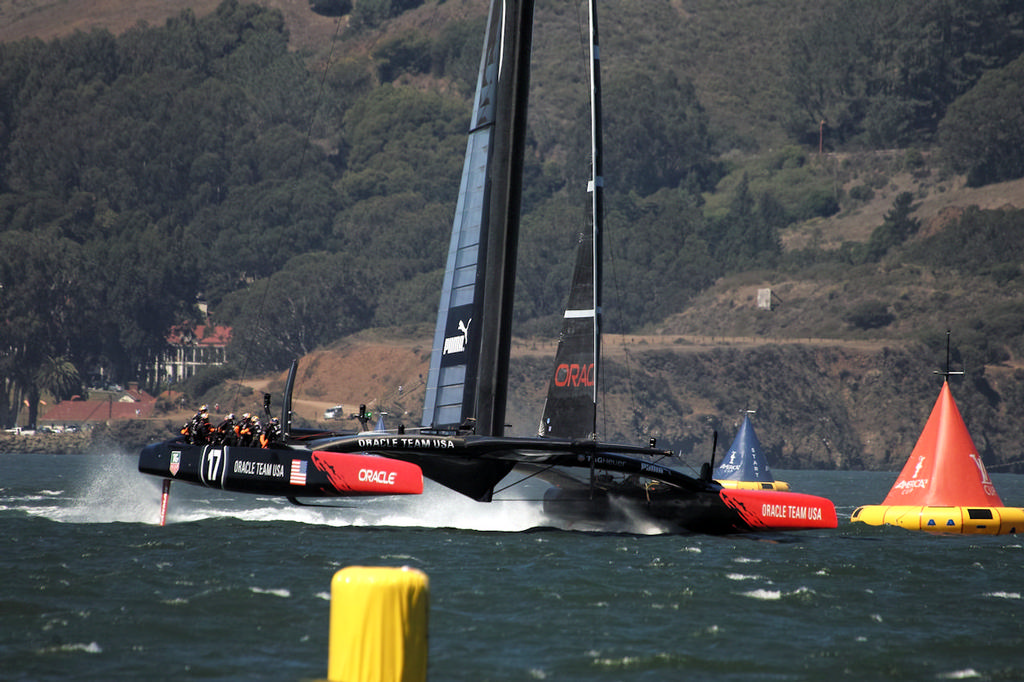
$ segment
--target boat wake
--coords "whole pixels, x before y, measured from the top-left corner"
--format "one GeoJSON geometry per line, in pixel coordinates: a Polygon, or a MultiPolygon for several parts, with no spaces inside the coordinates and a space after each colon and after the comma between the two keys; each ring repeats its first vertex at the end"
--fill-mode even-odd
{"type": "MultiPolygon", "coordinates": [[[[172,483],[166,520],[167,524],[188,523],[210,519],[231,518],[247,522],[290,522],[341,527],[404,527],[449,528],[486,531],[520,531],[551,526],[538,501],[519,499],[482,504],[427,480],[423,494],[413,497],[377,497],[318,500],[308,506],[296,506],[282,498],[238,494],[172,483]]],[[[63,491],[53,491],[13,505],[30,514],[65,523],[130,523],[159,524],[161,481],[139,473],[134,458],[106,455],[94,457],[86,471],[76,478],[74,487],[63,491]]]]}
{"type": "MultiPolygon", "coordinates": [[[[519,532],[537,529],[624,533],[646,535],[663,533],[664,529],[639,519],[625,527],[610,528],[599,524],[576,525],[554,520],[543,512],[541,500],[545,484],[528,484],[513,487],[490,504],[483,504],[427,480],[422,495],[308,500],[309,505],[297,506],[280,497],[250,495],[171,483],[166,524],[180,524],[227,518],[254,523],[288,522],[339,527],[377,527],[444,528],[482,531],[519,532]]],[[[159,524],[161,481],[140,473],[133,458],[109,454],[76,457],[76,463],[88,460],[81,473],[69,478],[75,483],[65,489],[48,489],[19,499],[7,498],[3,506],[62,523],[137,523],[154,525],[159,524]]]]}

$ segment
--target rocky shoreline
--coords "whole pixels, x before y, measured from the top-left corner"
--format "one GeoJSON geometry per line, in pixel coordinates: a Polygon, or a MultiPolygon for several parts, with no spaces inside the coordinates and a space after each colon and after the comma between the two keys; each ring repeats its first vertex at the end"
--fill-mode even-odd
{"type": "Polygon", "coordinates": [[[170,420],[132,420],[106,424],[96,424],[92,428],[73,433],[0,433],[0,452],[16,454],[56,454],[69,455],[92,454],[136,454],[146,444],[170,438],[174,431],[174,423],[170,420]]]}

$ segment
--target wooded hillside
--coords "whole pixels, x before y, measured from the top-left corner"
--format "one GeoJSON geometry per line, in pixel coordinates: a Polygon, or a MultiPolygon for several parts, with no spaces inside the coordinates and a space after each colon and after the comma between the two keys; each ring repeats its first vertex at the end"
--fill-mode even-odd
{"type": "MultiPolygon", "coordinates": [[[[167,328],[196,315],[196,300],[208,302],[216,322],[234,326],[233,371],[243,376],[272,370],[361,329],[432,322],[458,181],[487,3],[467,0],[121,3],[105,0],[66,3],[0,1],[0,300],[2,304],[0,420],[9,425],[25,400],[83,394],[95,374],[127,381],[161,348],[167,328]]],[[[957,357],[980,380],[1015,366],[1024,351],[1024,329],[1016,312],[1021,296],[1022,204],[1011,188],[1008,201],[928,209],[965,187],[989,187],[1024,176],[1024,122],[1020,113],[1024,10],[1008,0],[924,0],[887,5],[866,0],[776,3],[687,0],[659,3],[608,1],[601,4],[606,117],[608,266],[607,325],[609,332],[791,340],[871,341],[907,354],[891,378],[909,409],[934,398],[909,375],[934,369],[944,355],[944,330],[952,328],[957,357]],[[770,285],[779,304],[769,313],[752,306],[751,291],[770,285]]],[[[649,433],[690,448],[702,430],[757,402],[786,404],[789,414],[767,421],[761,437],[780,458],[817,466],[881,465],[888,456],[869,426],[884,423],[842,383],[862,370],[832,379],[820,349],[796,361],[788,347],[721,355],[684,354],[702,367],[663,377],[648,367],[638,385],[612,384],[629,416],[610,431],[632,439],[649,433]],[[845,455],[835,457],[812,449],[823,436],[809,425],[845,391],[851,406],[835,417],[845,455]],[[753,393],[740,367],[777,365],[776,380],[753,393]],[[815,400],[793,400],[793,391],[816,395],[815,400]]],[[[523,336],[551,337],[564,299],[572,245],[582,220],[586,172],[583,16],[576,2],[538,2],[516,320],[523,336]]],[[[978,409],[988,457],[1007,460],[1021,430],[1000,420],[1022,408],[1009,383],[992,380],[978,409]]]]}

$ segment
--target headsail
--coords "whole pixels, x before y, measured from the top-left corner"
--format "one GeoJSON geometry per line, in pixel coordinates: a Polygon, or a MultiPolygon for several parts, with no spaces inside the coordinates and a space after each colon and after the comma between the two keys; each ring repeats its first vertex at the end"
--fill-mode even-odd
{"type": "Polygon", "coordinates": [[[587,219],[592,232],[580,236],[575,269],[547,397],[538,432],[539,436],[596,439],[598,375],[600,362],[603,210],[603,153],[600,86],[600,55],[596,9],[595,3],[590,2],[591,57],[590,61],[591,145],[592,172],[588,187],[591,197],[591,210],[587,219]]]}
{"type": "Polygon", "coordinates": [[[476,434],[501,436],[503,432],[520,204],[533,17],[533,0],[494,0],[491,5],[468,143],[433,344],[422,426],[453,431],[473,419],[476,434]]]}
{"type": "Polygon", "coordinates": [[[594,299],[593,252],[593,239],[591,235],[581,235],[578,247],[576,264],[568,303],[565,312],[555,358],[554,370],[549,382],[549,388],[538,433],[541,437],[568,438],[595,438],[597,371],[595,332],[598,317],[594,299]]]}

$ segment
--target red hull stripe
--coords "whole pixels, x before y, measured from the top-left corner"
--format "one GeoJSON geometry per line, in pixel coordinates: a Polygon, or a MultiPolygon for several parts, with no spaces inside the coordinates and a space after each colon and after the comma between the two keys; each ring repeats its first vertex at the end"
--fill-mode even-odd
{"type": "Polygon", "coordinates": [[[388,494],[421,494],[423,490],[423,479],[421,469],[414,464],[378,456],[314,451],[312,455],[312,461],[315,467],[326,474],[332,485],[340,492],[388,494]]]}
{"type": "Polygon", "coordinates": [[[729,506],[737,511],[748,525],[757,529],[768,529],[772,528],[787,529],[837,528],[838,523],[834,504],[826,498],[807,494],[772,491],[762,491],[723,489],[720,493],[722,500],[729,506]]]}

